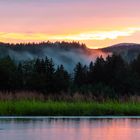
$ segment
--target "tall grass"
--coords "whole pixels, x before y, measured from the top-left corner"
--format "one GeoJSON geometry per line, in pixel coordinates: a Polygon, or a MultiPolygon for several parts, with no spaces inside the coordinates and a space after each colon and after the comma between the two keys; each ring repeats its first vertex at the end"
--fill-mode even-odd
{"type": "MultiPolygon", "coordinates": [[[[104,102],[111,99],[107,96],[101,96],[103,95],[96,97],[94,94],[90,93],[83,94],[78,92],[72,93],[72,94],[68,92],[68,93],[56,93],[45,94],[36,92],[26,91],[20,91],[18,92],[13,92],[15,93],[9,92],[0,92],[0,101],[17,101],[28,100],[33,101],[31,100],[42,101],[49,101],[47,100],[56,101],[77,102],[77,101],[80,102],[93,102],[95,101],[104,102]]],[[[121,102],[140,102],[140,96],[136,95],[133,95],[129,96],[121,96],[117,98],[111,98],[121,102]]]]}
{"type": "Polygon", "coordinates": [[[0,101],[0,115],[18,115],[27,116],[25,115],[34,116],[90,116],[113,115],[140,115],[140,104],[138,103],[130,102],[122,103],[110,101],[102,103],[96,102],[61,102],[49,101],[45,102],[41,101],[36,101],[23,100],[19,101],[0,101]]]}
{"type": "Polygon", "coordinates": [[[138,96],[133,96],[125,98],[121,98],[117,100],[104,99],[104,98],[97,99],[93,96],[91,94],[85,95],[77,93],[76,93],[72,95],[64,93],[62,94],[57,94],[45,95],[40,93],[32,92],[24,92],[8,93],[4,93],[0,92],[0,115],[2,116],[6,115],[23,116],[29,115],[30,116],[88,116],[115,115],[140,115],[140,97],[138,96]]]}

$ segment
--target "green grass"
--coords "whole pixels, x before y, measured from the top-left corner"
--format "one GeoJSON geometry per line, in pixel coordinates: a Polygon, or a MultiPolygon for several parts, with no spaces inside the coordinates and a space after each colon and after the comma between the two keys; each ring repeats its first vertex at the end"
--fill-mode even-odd
{"type": "Polygon", "coordinates": [[[125,103],[111,102],[100,103],[96,102],[61,102],[49,101],[45,102],[39,101],[28,101],[24,100],[26,101],[0,101],[0,114],[1,116],[8,115],[12,115],[23,116],[27,115],[32,116],[90,116],[113,115],[138,115],[136,116],[140,115],[140,103],[136,103],[128,102],[125,103]]]}

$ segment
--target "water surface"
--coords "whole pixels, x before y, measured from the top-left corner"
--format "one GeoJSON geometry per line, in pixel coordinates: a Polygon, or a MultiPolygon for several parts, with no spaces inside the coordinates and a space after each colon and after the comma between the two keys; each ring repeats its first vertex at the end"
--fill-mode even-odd
{"type": "Polygon", "coordinates": [[[68,118],[67,117],[63,118],[62,117],[56,118],[49,118],[41,117],[37,118],[31,117],[21,118],[23,117],[15,118],[17,117],[12,118],[12,117],[7,118],[3,117],[4,118],[0,118],[0,140],[140,140],[140,119],[139,117],[135,118],[135,117],[130,118],[124,117],[111,117],[105,118],[107,117],[87,118],[84,117],[80,118],[76,117],[68,118]]]}

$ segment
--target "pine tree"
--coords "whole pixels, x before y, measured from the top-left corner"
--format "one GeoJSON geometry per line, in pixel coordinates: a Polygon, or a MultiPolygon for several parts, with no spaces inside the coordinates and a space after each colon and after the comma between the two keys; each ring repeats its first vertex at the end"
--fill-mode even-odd
{"type": "Polygon", "coordinates": [[[87,84],[87,67],[82,65],[81,63],[78,63],[75,68],[74,71],[74,84],[79,87],[83,85],[87,84]]]}
{"type": "Polygon", "coordinates": [[[94,81],[94,63],[92,61],[89,65],[88,79],[88,84],[93,85],[94,81]]]}
{"type": "Polygon", "coordinates": [[[94,64],[94,67],[92,69],[93,78],[93,82],[96,83],[104,82],[105,68],[104,70],[105,62],[105,61],[102,56],[101,56],[97,58],[94,64]]]}
{"type": "Polygon", "coordinates": [[[15,85],[14,85],[16,73],[16,66],[14,62],[13,62],[9,56],[1,59],[0,60],[0,89],[3,90],[9,90],[7,91],[13,90],[15,85]]]}
{"type": "Polygon", "coordinates": [[[59,92],[68,90],[70,81],[70,77],[67,71],[65,70],[63,65],[59,66],[58,66],[56,71],[55,74],[55,80],[54,78],[55,84],[55,90],[59,92]]]}

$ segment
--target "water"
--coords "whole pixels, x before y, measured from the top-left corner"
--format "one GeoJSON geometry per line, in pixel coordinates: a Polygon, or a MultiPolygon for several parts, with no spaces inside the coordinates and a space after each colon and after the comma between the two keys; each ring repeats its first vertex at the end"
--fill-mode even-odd
{"type": "Polygon", "coordinates": [[[125,117],[112,117],[104,118],[106,117],[88,118],[84,118],[86,117],[80,118],[76,117],[70,118],[60,118],[62,117],[56,118],[49,118],[41,117],[37,118],[31,117],[21,118],[23,117],[15,118],[6,118],[2,117],[4,118],[0,118],[0,140],[140,140],[140,118],[138,117],[129,118],[125,117]]]}

